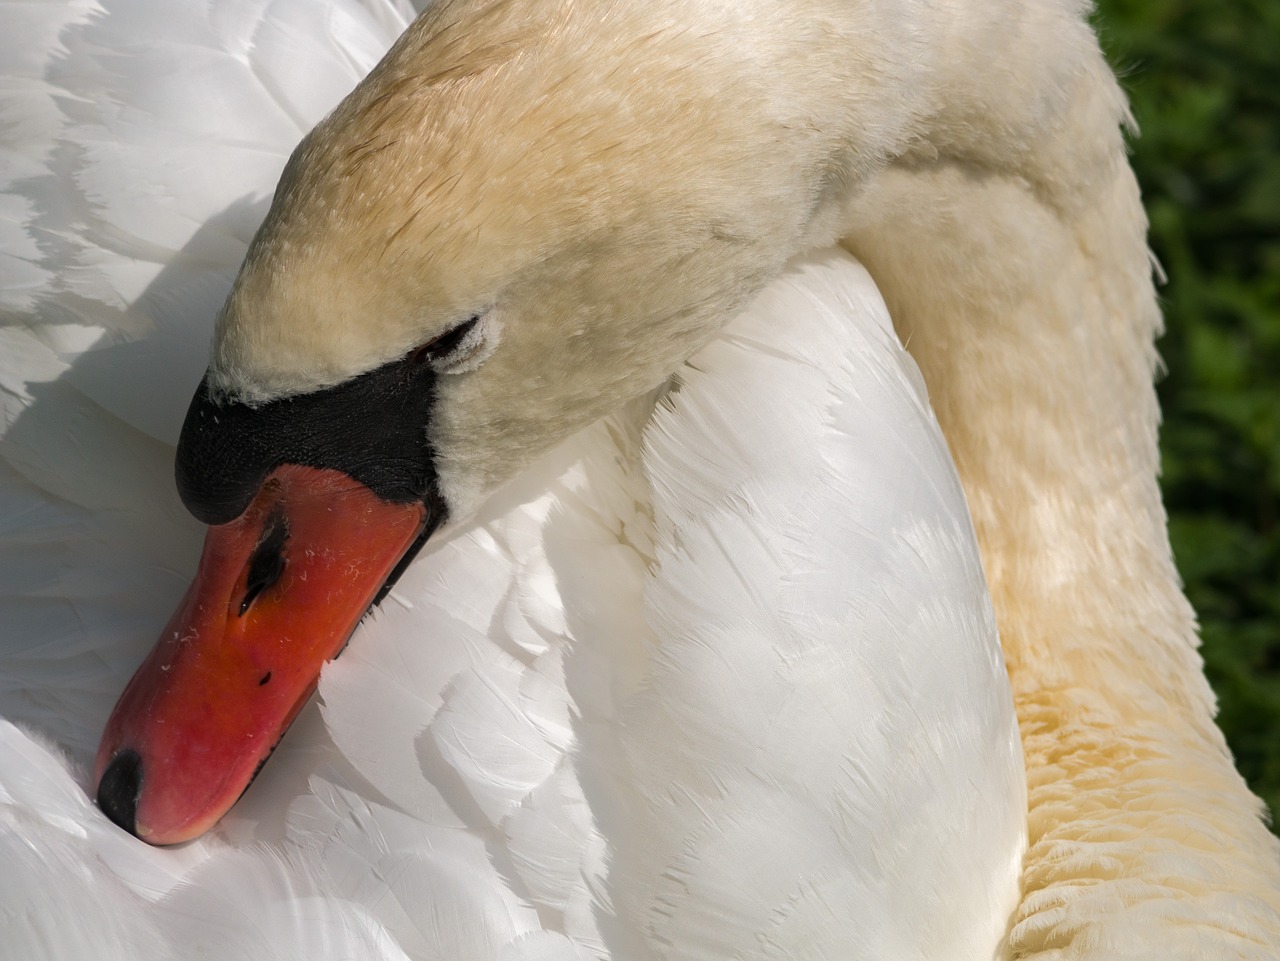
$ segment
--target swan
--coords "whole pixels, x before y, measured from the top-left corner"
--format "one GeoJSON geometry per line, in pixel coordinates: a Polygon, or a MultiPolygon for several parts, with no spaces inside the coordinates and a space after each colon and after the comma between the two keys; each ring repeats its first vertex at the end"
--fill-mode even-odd
{"type": "MultiPolygon", "coordinates": [[[[439,374],[432,396],[431,465],[439,501],[410,516],[391,555],[446,518],[458,539],[534,455],[658,385],[803,251],[841,242],[870,269],[927,380],[972,509],[1000,625],[1027,763],[1029,845],[1019,867],[1020,901],[1011,914],[989,904],[978,926],[1008,925],[1006,947],[1019,955],[1140,956],[1156,938],[1165,952],[1268,957],[1275,935],[1276,852],[1212,722],[1212,702],[1194,654],[1192,616],[1179,596],[1155,486],[1151,340],[1156,320],[1136,191],[1122,158],[1123,102],[1086,28],[1066,4],[873,10],[854,4],[700,6],[693,22],[658,5],[570,15],[570,6],[439,3],[297,152],[221,316],[195,423],[228,409],[250,420],[288,398],[315,398],[409,358],[439,374]],[[515,119],[559,135],[530,143],[515,119]],[[422,140],[375,136],[402,123],[422,140]],[[429,98],[430,123],[403,116],[429,98]],[[415,197],[439,204],[433,217],[414,209],[415,197]],[[573,397],[554,397],[546,385],[573,385],[573,397]]],[[[28,384],[40,369],[54,391],[172,440],[153,400],[119,399],[120,361],[138,363],[138,260],[193,241],[172,264],[178,278],[153,296],[204,284],[226,291],[199,269],[236,244],[226,226],[252,218],[235,207],[218,223],[165,214],[175,172],[130,212],[104,171],[129,169],[114,138],[71,139],[69,130],[137,124],[94,83],[133,93],[199,129],[209,105],[182,115],[140,70],[99,53],[131,42],[140,6],[108,3],[105,17],[69,6],[41,22],[39,36],[62,38],[68,55],[23,75],[15,115],[60,149],[15,151],[16,168],[35,172],[15,199],[13,297],[20,309],[40,308],[16,342],[8,384],[28,384]],[[60,209],[47,194],[50,175],[75,180],[84,211],[60,209]],[[59,355],[114,353],[74,372],[59,355]],[[92,62],[87,81],[69,76],[78,53],[92,62]],[[85,351],[105,326],[116,343],[85,351]]],[[[257,863],[238,889],[235,870],[251,856],[242,850],[139,853],[96,823],[55,771],[49,790],[19,800],[16,824],[92,839],[96,855],[191,921],[193,892],[217,890],[220,901],[270,914],[272,881],[296,894],[277,921],[304,918],[331,871],[299,865],[296,850],[257,863]]],[[[372,738],[353,744],[342,760],[375,798],[298,774],[314,794],[288,811],[285,833],[340,838],[349,823],[380,839],[409,834],[394,814],[411,805],[372,738]]],[[[213,432],[179,457],[186,502],[213,521],[256,500],[261,458],[247,465],[213,432]],[[228,488],[209,465],[230,464],[228,488]]],[[[692,955],[698,932],[719,932],[681,913],[714,902],[679,870],[637,950],[692,955]],[[685,917],[673,943],[655,916],[685,917]]],[[[110,484],[85,496],[25,444],[17,419],[4,436],[15,485],[47,490],[45,506],[110,504],[110,484]]],[[[226,49],[260,69],[262,50],[293,52],[300,41],[270,19],[258,36],[228,12],[265,9],[225,6],[207,18],[226,49]]],[[[321,43],[330,65],[349,68],[401,11],[370,5],[344,12],[355,40],[321,43]]],[[[387,950],[405,921],[365,913],[377,896],[326,928],[387,950]]],[[[321,97],[268,69],[261,87],[284,92],[264,126],[305,113],[321,97]]],[[[160,64],[172,68],[202,48],[200,30],[160,20],[160,64]]],[[[624,870],[592,893],[616,918],[635,918],[624,870]]],[[[507,810],[510,782],[469,795],[486,819],[507,810]]],[[[43,860],[84,877],[84,844],[47,849],[43,860]]],[[[472,757],[478,731],[458,718],[451,744],[454,761],[472,757]]],[[[164,937],[141,920],[100,921],[123,938],[164,937]]],[[[144,568],[182,570],[172,544],[155,544],[144,568]]],[[[501,707],[501,686],[466,688],[460,703],[501,707]]],[[[12,416],[38,424],[38,398],[13,390],[12,416]]],[[[161,446],[143,437],[127,448],[138,464],[163,461],[161,446]]],[[[18,730],[8,735],[27,765],[41,749],[18,730]]],[[[245,130],[226,152],[255,152],[262,130],[245,130]]],[[[754,868],[764,876],[785,859],[763,844],[754,868]]],[[[483,903],[510,919],[521,905],[496,895],[483,903]]],[[[859,940],[856,924],[805,929],[859,940]]],[[[563,948],[562,942],[526,938],[522,951],[563,948]]],[[[893,903],[907,927],[921,899],[893,903]]],[[[388,689],[363,686],[364,705],[377,705],[388,689]]],[[[84,516],[48,516],[51,526],[85,524],[84,516]]],[[[318,935],[292,931],[290,945],[316,945],[318,935]]],[[[434,875],[418,892],[457,890],[434,875]]],[[[356,618],[375,583],[356,585],[356,618]]]]}
{"type": "MultiPolygon", "coordinates": [[[[83,768],[109,708],[193,564],[198,531],[169,489],[168,468],[180,420],[160,421],[156,391],[180,411],[203,365],[207,289],[224,294],[254,227],[246,213],[238,243],[216,214],[238,199],[233,184],[219,192],[179,191],[180,215],[213,228],[161,256],[165,271],[113,305],[41,285],[5,337],[7,408],[3,447],[6,554],[25,554],[30,568],[3,609],[10,649],[0,746],[0,841],[5,861],[6,952],[25,959],[90,957],[547,958],[681,956],[794,956],[822,949],[868,956],[992,957],[1016,901],[1018,860],[1025,845],[1025,782],[1008,684],[962,495],[914,367],[897,342],[874,284],[847,256],[832,252],[800,261],[668,386],[559,445],[408,570],[321,686],[322,706],[307,708],[263,775],[212,836],[157,852],[121,832],[92,806],[83,768]],[[158,382],[151,365],[191,355],[190,377],[158,382]],[[127,323],[155,325],[138,336],[119,335],[127,323]],[[67,668],[81,653],[93,661],[83,673],[67,668]]],[[[58,185],[72,196],[189,111],[132,109],[129,136],[113,137],[113,117],[54,118],[65,141],[86,149],[110,142],[58,185]]],[[[108,224],[73,224],[63,235],[98,261],[97,283],[128,284],[135,257],[117,258],[125,226],[114,212],[108,224]]],[[[59,32],[67,48],[167,54],[153,38],[130,47],[110,11],[59,32]]],[[[119,95],[88,97],[83,65],[57,78],[59,95],[109,107],[119,95]]],[[[47,214],[41,195],[19,183],[13,195],[47,214]]],[[[147,218],[132,223],[150,239],[170,225],[147,218]]],[[[273,144],[282,163],[299,130],[273,144]]],[[[22,219],[10,252],[33,233],[22,219]]]]}

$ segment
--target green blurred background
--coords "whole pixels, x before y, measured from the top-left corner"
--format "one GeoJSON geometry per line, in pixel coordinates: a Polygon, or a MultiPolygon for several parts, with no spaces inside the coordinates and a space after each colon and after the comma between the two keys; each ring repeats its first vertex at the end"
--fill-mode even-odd
{"type": "Polygon", "coordinates": [[[1158,346],[1168,369],[1159,386],[1165,421],[1162,433],[1163,485],[1175,555],[1190,599],[1200,615],[1205,663],[1220,704],[1219,719],[1246,779],[1271,808],[1273,831],[1280,822],[1280,448],[1280,2],[1276,0],[1100,0],[1095,22],[1112,63],[1120,72],[1142,132],[1131,149],[1151,221],[1151,245],[1170,278],[1161,290],[1168,330],[1158,346]]]}

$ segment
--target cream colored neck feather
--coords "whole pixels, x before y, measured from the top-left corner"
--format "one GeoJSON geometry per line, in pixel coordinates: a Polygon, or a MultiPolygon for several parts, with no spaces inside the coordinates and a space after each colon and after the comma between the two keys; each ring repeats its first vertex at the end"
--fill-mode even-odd
{"type": "Polygon", "coordinates": [[[870,268],[922,373],[961,474],[978,534],[1015,696],[1029,781],[1029,843],[1021,905],[1011,922],[1010,946],[1015,957],[1270,957],[1280,938],[1280,847],[1260,819],[1261,803],[1247,790],[1213,721],[1216,705],[1202,670],[1194,618],[1173,565],[1159,488],[1153,339],[1160,327],[1139,193],[1122,143],[1123,97],[1099,54],[1091,50],[1067,90],[1067,109],[1051,114],[1012,167],[963,156],[900,165],[877,178],[859,203],[855,226],[843,242],[870,268]]]}
{"type": "Polygon", "coordinates": [[[1137,188],[1124,156],[1125,101],[1075,3],[1024,0],[865,4],[844,0],[518,4],[440,1],[296,155],[221,321],[213,373],[226,390],[254,400],[341,380],[433,337],[479,305],[493,305],[503,339],[481,368],[443,383],[435,436],[447,495],[460,515],[554,440],[661,380],[799,250],[840,240],[870,268],[925,376],[967,489],[996,606],[1027,752],[1031,844],[1010,942],[1015,954],[1066,957],[1188,956],[1203,942],[1209,957],[1280,941],[1280,850],[1226,752],[1197,653],[1195,626],[1172,564],[1158,488],[1153,337],[1159,325],[1137,188]]]}

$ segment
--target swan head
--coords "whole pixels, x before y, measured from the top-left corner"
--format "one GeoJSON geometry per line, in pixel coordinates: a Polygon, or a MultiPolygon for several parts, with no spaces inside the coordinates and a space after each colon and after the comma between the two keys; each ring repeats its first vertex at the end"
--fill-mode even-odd
{"type": "Polygon", "coordinates": [[[206,830],[235,802],[315,686],[324,661],[337,655],[362,616],[435,529],[470,517],[489,494],[557,441],[667,378],[800,248],[834,239],[826,214],[847,174],[849,152],[818,124],[798,122],[761,77],[760,56],[725,31],[693,31],[615,3],[599,16],[570,16],[573,5],[441,1],[411,27],[368,78],[296,148],[217,323],[209,371],[189,409],[178,451],[177,481],[187,507],[210,527],[196,580],[111,716],[97,760],[98,801],[113,820],[154,844],[182,841],[206,830]]]}

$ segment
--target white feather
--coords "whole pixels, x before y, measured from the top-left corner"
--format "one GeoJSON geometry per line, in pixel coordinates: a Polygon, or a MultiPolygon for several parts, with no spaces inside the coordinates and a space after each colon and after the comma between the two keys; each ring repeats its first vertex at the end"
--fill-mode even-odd
{"type": "Polygon", "coordinates": [[[693,957],[991,958],[1015,900],[1023,833],[1023,774],[1010,697],[963,498],[913,366],[894,338],[871,280],[843,254],[800,263],[680,374],[666,396],[645,398],[559,447],[496,497],[476,521],[419,559],[322,679],[319,696],[215,835],[175,850],[152,850],[114,829],[86,799],[84,769],[111,703],[181,592],[200,535],[171,492],[171,441],[203,362],[210,324],[292,143],[369,67],[406,21],[402,5],[348,0],[325,10],[289,0],[103,0],[101,6],[4,4],[24,25],[0,115],[12,122],[0,254],[17,268],[3,295],[11,325],[0,330],[0,716],[0,912],[13,958],[502,959],[693,957]]]}

